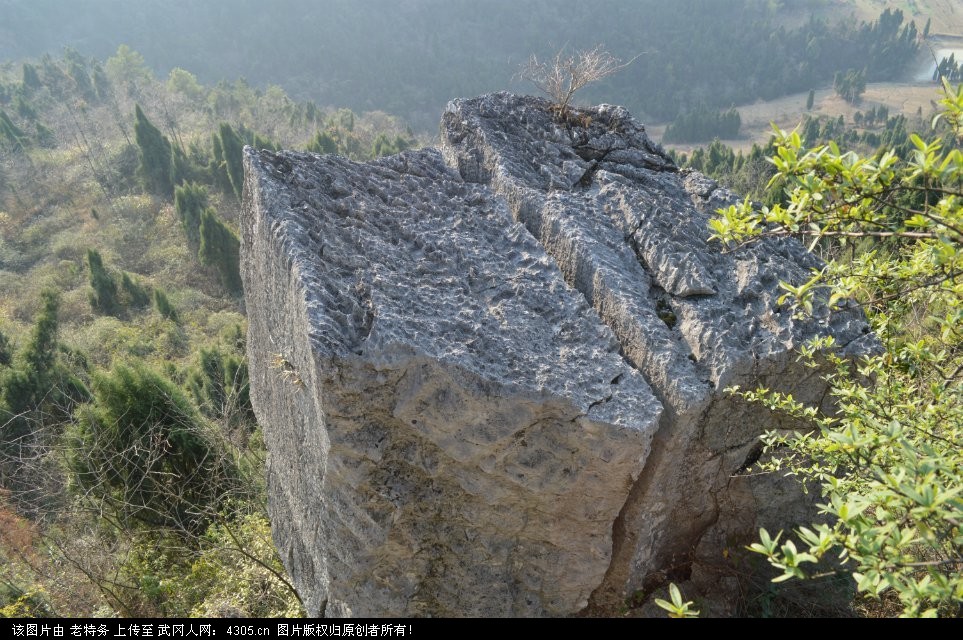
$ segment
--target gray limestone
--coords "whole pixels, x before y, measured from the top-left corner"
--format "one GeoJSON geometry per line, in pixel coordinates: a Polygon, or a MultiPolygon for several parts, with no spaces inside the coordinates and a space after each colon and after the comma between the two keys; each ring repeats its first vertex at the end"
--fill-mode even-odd
{"type": "Polygon", "coordinates": [[[804,402],[825,403],[820,373],[797,364],[794,349],[813,336],[830,334],[853,354],[867,348],[866,323],[856,310],[799,321],[779,302],[779,281],[801,281],[818,262],[793,241],[770,241],[731,251],[709,240],[708,217],[735,197],[700,174],[680,171],[623,108],[604,105],[557,118],[544,100],[501,93],[451,102],[442,119],[441,150],[425,149],[367,163],[302,153],[246,150],[241,262],[248,313],[252,399],[268,444],[269,503],[276,543],[310,614],[369,616],[422,615],[529,616],[611,612],[628,594],[676,580],[708,593],[727,588],[714,564],[762,525],[781,525],[808,513],[799,488],[778,479],[744,474],[764,430],[793,427],[723,391],[731,385],[785,389],[804,402]]]}

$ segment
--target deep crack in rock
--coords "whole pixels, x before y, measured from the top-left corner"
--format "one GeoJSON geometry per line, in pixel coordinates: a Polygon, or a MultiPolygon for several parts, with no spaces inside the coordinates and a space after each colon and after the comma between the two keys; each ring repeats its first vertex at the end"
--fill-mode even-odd
{"type": "Polygon", "coordinates": [[[731,254],[708,241],[708,216],[735,196],[698,173],[678,170],[623,108],[606,105],[578,111],[573,121],[560,123],[547,101],[501,93],[451,102],[443,117],[441,150],[426,149],[365,163],[303,153],[245,151],[242,265],[250,327],[251,394],[268,446],[269,505],[278,547],[309,614],[368,616],[421,615],[523,616],[613,612],[627,597],[684,560],[686,579],[705,594],[718,588],[704,562],[761,525],[777,527],[807,514],[808,503],[797,489],[775,479],[743,473],[762,431],[796,426],[723,392],[732,384],[789,391],[802,402],[824,403],[825,384],[797,362],[793,350],[812,336],[831,334],[854,355],[873,342],[857,309],[831,316],[828,323],[799,320],[778,311],[779,281],[802,282],[817,262],[792,240],[767,241],[731,254]],[[286,385],[269,365],[276,342],[303,386],[286,385]]]}

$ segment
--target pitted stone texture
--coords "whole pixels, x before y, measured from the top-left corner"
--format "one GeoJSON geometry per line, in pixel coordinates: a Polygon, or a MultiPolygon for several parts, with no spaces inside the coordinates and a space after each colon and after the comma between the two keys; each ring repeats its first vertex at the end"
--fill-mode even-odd
{"type": "Polygon", "coordinates": [[[579,293],[567,285],[558,267],[488,185],[467,183],[431,149],[364,164],[308,154],[246,151],[241,260],[248,314],[252,399],[268,443],[269,506],[281,555],[310,615],[563,615],[582,610],[612,564],[612,528],[642,471],[664,410],[643,377],[620,356],[620,344],[579,293]]]}
{"type": "Polygon", "coordinates": [[[596,593],[595,603],[604,608],[674,567],[677,575],[706,575],[692,565],[719,560],[725,550],[710,542],[752,535],[759,525],[783,524],[766,496],[787,504],[786,492],[796,496],[796,514],[805,512],[805,498],[792,488],[755,490],[752,478],[738,475],[756,454],[759,435],[768,429],[791,428],[757,405],[746,405],[722,391],[730,385],[786,390],[805,403],[822,404],[826,388],[818,373],[798,364],[794,350],[815,336],[830,335],[852,355],[873,348],[864,317],[857,309],[831,315],[818,308],[814,318],[799,321],[780,303],[780,281],[802,283],[820,263],[793,240],[771,240],[730,252],[709,239],[708,220],[716,209],[734,202],[735,196],[701,174],[679,170],[622,107],[603,106],[573,110],[563,119],[545,100],[502,93],[449,103],[441,124],[442,153],[465,180],[489,185],[509,203],[512,215],[532,233],[558,264],[569,285],[581,292],[619,339],[624,357],[646,377],[665,407],[668,417],[653,446],[653,452],[613,531],[615,554],[605,582],[596,593]]]}
{"type": "Polygon", "coordinates": [[[806,516],[809,505],[799,489],[783,479],[744,474],[763,431],[798,427],[724,392],[729,385],[785,390],[804,403],[827,406],[821,373],[798,364],[794,350],[815,336],[832,335],[850,356],[874,348],[863,316],[855,309],[831,315],[817,305],[814,317],[800,321],[779,303],[781,281],[802,282],[820,263],[793,240],[772,240],[729,251],[709,240],[708,217],[735,197],[701,174],[679,170],[624,109],[607,105],[572,111],[563,118],[544,100],[501,93],[451,102],[442,119],[442,151],[425,150],[361,164],[334,157],[247,151],[241,262],[248,308],[252,398],[268,442],[269,502],[278,548],[311,615],[555,615],[616,612],[630,592],[647,592],[670,578],[710,597],[733,586],[718,564],[764,526],[777,529],[806,516]]]}

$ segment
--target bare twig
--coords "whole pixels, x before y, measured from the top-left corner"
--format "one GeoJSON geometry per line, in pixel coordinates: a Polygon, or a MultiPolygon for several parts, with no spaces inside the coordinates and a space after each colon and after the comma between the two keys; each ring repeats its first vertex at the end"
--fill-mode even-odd
{"type": "Polygon", "coordinates": [[[641,54],[624,63],[599,45],[588,51],[578,51],[570,55],[566,54],[564,48],[558,51],[552,59],[543,61],[533,54],[520,70],[518,76],[531,82],[553,100],[555,109],[560,116],[565,115],[574,94],[588,84],[605,78],[627,67],[638,58],[641,54]]]}

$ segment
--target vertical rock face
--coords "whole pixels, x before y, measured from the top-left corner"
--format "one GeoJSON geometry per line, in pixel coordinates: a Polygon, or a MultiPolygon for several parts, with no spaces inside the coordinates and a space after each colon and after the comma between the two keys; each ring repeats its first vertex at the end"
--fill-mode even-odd
{"type": "Polygon", "coordinates": [[[798,489],[738,474],[758,455],[758,435],[780,426],[769,413],[730,398],[722,389],[734,384],[791,390],[801,400],[819,404],[825,389],[817,373],[796,364],[793,349],[812,336],[828,333],[857,353],[867,328],[858,312],[800,322],[778,304],[779,280],[802,281],[816,261],[794,242],[769,242],[729,253],[707,240],[709,215],[733,196],[699,174],[679,172],[624,109],[604,105],[558,118],[544,101],[502,93],[451,103],[442,120],[442,146],[362,164],[331,156],[247,151],[241,262],[248,310],[252,398],[268,442],[269,508],[284,561],[311,615],[567,615],[592,607],[603,613],[630,593],[670,578],[713,590],[723,552],[763,524],[781,523],[806,512],[798,489]]]}

